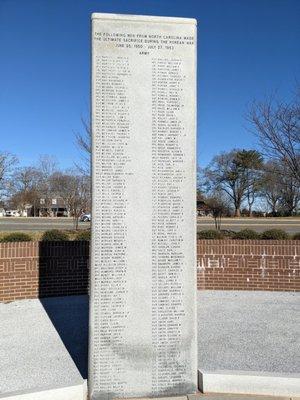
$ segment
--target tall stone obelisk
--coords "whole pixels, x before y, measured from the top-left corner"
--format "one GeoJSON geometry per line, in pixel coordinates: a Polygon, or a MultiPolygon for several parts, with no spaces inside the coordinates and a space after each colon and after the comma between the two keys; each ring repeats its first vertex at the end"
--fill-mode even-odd
{"type": "Polygon", "coordinates": [[[90,312],[89,391],[91,399],[109,399],[117,397],[162,396],[192,393],[197,389],[196,302],[196,174],[195,151],[196,101],[196,21],[192,19],[108,14],[92,14],[92,185],[93,191],[90,312]]]}

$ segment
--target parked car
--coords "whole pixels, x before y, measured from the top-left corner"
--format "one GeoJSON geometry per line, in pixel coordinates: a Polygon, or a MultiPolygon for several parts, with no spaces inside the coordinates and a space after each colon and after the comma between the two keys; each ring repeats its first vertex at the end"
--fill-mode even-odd
{"type": "Polygon", "coordinates": [[[16,210],[6,210],[5,215],[5,216],[10,217],[20,217],[20,213],[16,210]]]}
{"type": "Polygon", "coordinates": [[[88,222],[91,221],[91,214],[89,213],[85,213],[80,216],[80,221],[84,222],[88,222]]]}

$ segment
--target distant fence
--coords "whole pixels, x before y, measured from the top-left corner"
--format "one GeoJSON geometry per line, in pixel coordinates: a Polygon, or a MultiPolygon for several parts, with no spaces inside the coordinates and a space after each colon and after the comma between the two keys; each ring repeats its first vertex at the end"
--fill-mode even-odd
{"type": "MultiPolygon", "coordinates": [[[[197,286],[199,290],[261,290],[284,291],[300,291],[300,241],[260,241],[200,240],[197,245],[197,286]]],[[[89,242],[79,241],[70,241],[66,242],[34,242],[0,243],[0,301],[4,302],[22,299],[57,296],[86,294],[88,290],[89,265],[89,242]]]]}

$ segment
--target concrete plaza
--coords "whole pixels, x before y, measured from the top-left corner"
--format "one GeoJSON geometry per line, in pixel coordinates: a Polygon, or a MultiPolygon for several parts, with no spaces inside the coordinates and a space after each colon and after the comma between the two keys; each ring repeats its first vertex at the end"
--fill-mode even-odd
{"type": "MultiPolygon", "coordinates": [[[[245,371],[249,373],[274,374],[278,377],[292,377],[298,386],[300,369],[299,356],[300,344],[299,337],[300,315],[299,311],[300,293],[228,291],[198,291],[198,369],[206,371],[245,371]]],[[[27,393],[43,391],[57,392],[73,390],[72,399],[81,399],[86,389],[87,366],[88,318],[88,296],[71,296],[36,300],[24,300],[0,305],[0,398],[27,393]]],[[[46,392],[40,397],[47,399],[46,392]]]]}

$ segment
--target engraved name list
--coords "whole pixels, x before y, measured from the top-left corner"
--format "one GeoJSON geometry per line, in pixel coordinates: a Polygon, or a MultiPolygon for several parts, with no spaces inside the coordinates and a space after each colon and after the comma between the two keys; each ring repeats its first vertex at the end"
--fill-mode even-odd
{"type": "Polygon", "coordinates": [[[93,137],[92,176],[93,186],[90,325],[89,388],[92,399],[165,395],[193,393],[197,388],[196,318],[195,217],[195,58],[196,26],[194,20],[176,18],[125,16],[105,14],[92,14],[92,129],[93,137]]]}

